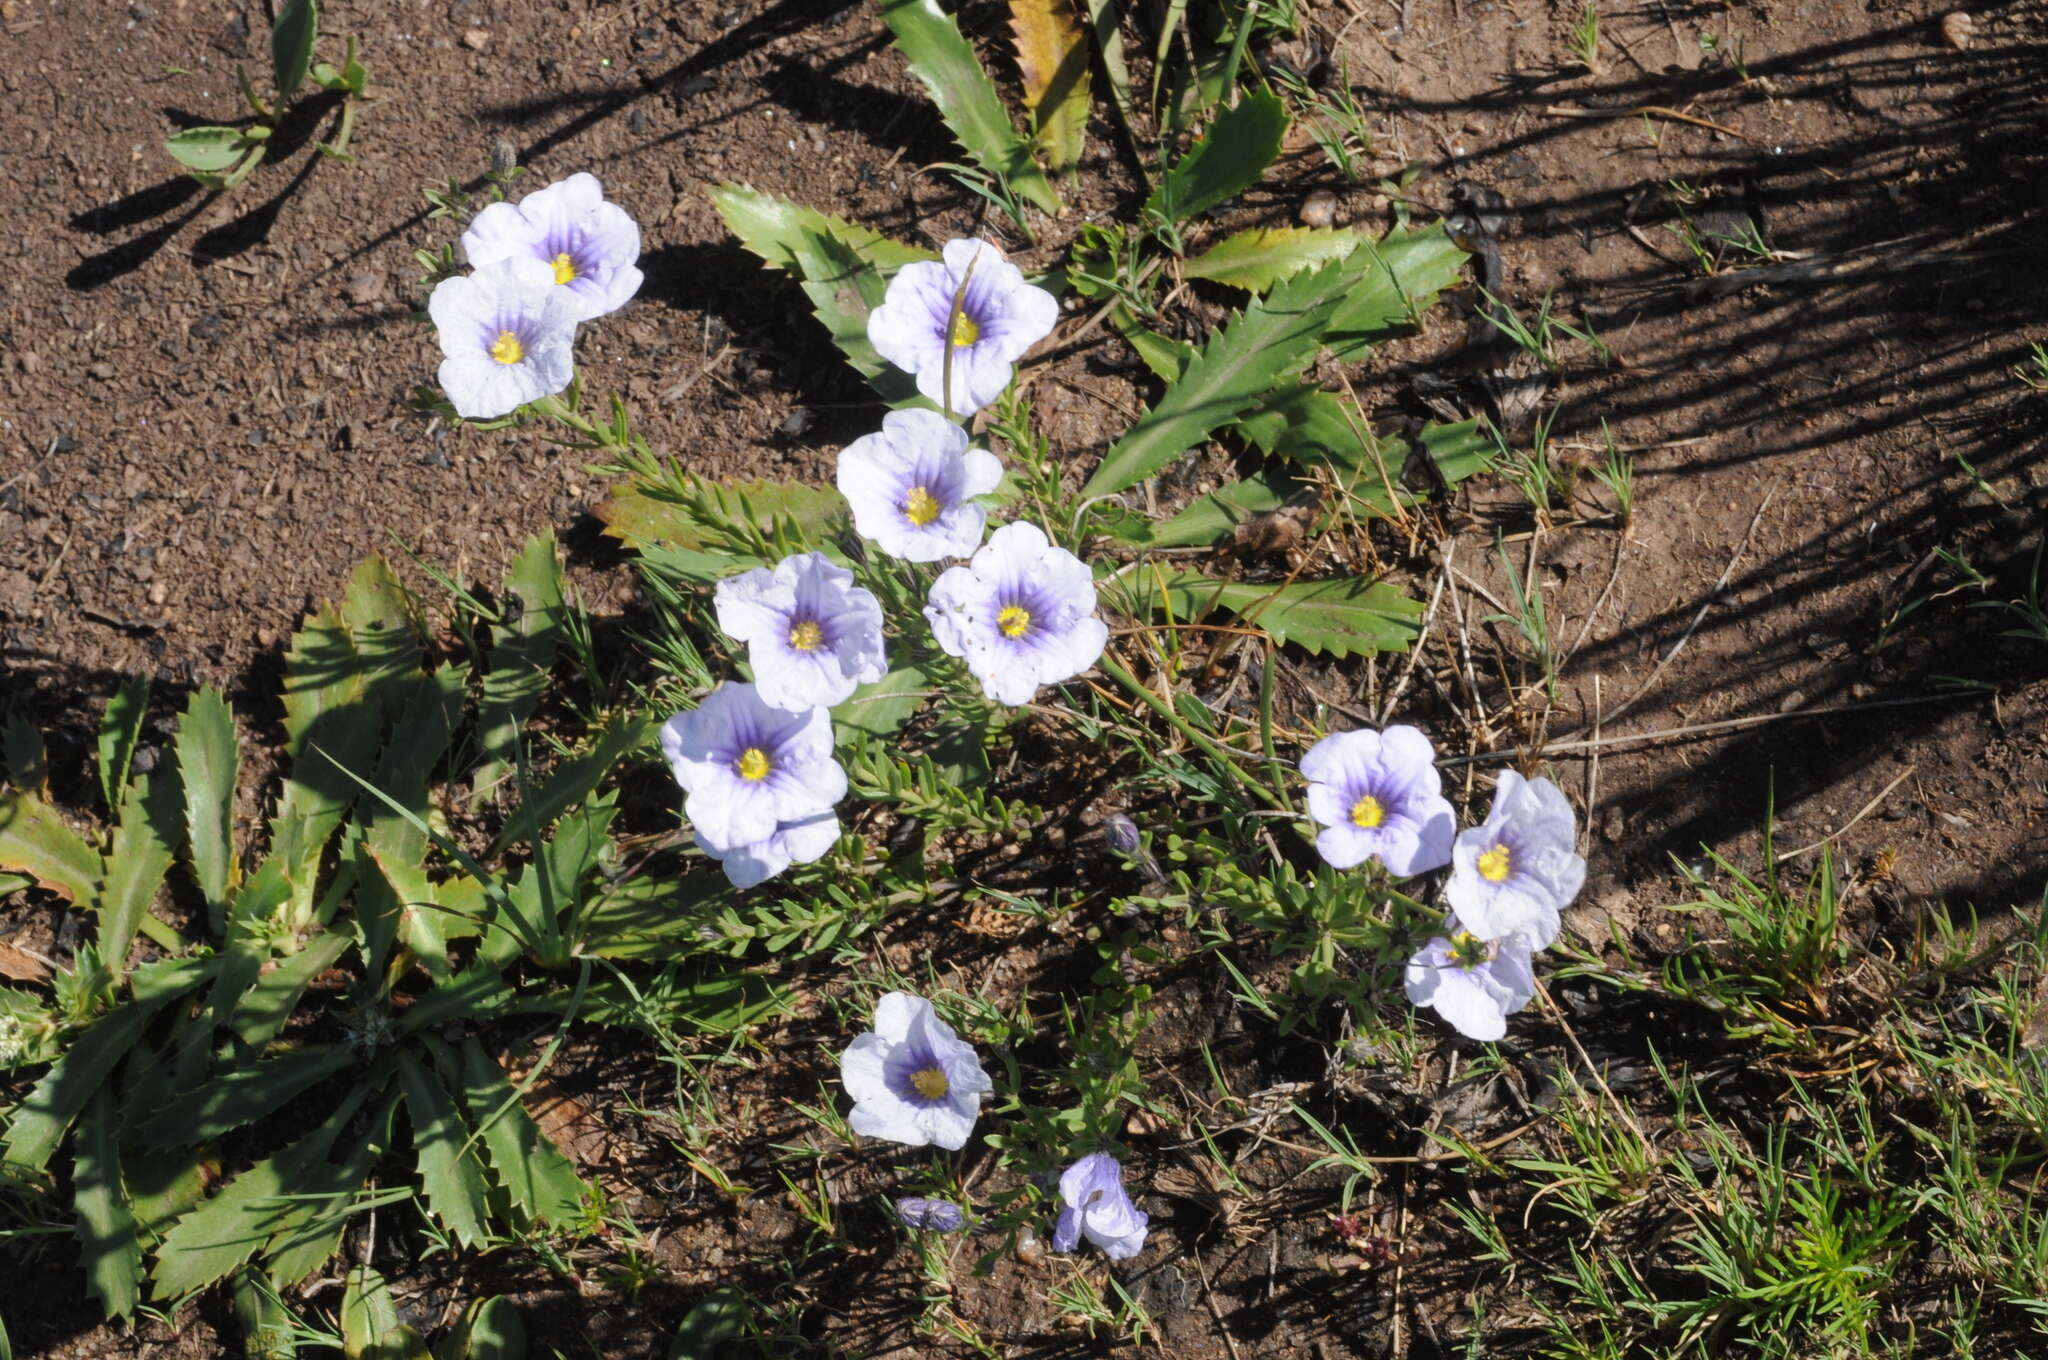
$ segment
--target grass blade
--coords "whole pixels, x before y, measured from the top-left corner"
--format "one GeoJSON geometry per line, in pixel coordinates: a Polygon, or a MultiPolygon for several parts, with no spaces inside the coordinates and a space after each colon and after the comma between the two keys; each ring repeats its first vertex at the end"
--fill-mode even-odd
{"type": "Polygon", "coordinates": [[[953,17],[940,10],[935,0],[881,0],[881,13],[911,69],[928,90],[943,120],[962,146],[982,168],[1008,184],[1011,190],[1051,216],[1063,210],[1059,196],[1032,158],[1028,143],[1016,130],[998,92],[953,17]]]}

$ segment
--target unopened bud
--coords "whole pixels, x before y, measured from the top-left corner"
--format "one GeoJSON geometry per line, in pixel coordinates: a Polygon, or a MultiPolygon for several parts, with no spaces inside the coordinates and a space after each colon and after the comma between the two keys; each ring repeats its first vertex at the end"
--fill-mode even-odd
{"type": "Polygon", "coordinates": [[[494,144],[491,154],[491,172],[502,176],[510,173],[518,167],[518,151],[508,139],[500,138],[494,144]]]}
{"type": "Polygon", "coordinates": [[[1106,842],[1113,851],[1122,855],[1133,855],[1139,850],[1141,842],[1140,830],[1132,819],[1120,812],[1109,816],[1103,824],[1103,834],[1106,842]]]}

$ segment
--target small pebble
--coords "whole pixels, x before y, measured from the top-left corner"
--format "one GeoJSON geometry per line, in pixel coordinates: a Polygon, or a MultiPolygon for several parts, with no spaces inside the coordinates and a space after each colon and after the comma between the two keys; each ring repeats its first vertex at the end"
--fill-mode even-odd
{"type": "Polygon", "coordinates": [[[1968,12],[1956,11],[1945,15],[1940,23],[1940,31],[1943,38],[1950,46],[1958,50],[1967,50],[1971,45],[1975,35],[1975,22],[1968,12]]]}
{"type": "Polygon", "coordinates": [[[1315,228],[1328,228],[1337,222],[1338,201],[1336,195],[1327,189],[1319,189],[1308,195],[1298,213],[1299,220],[1303,225],[1315,228]]]}
{"type": "Polygon", "coordinates": [[[388,282],[383,274],[375,271],[365,271],[352,275],[343,288],[344,295],[349,302],[356,305],[368,305],[383,299],[388,282]]]}
{"type": "Polygon", "coordinates": [[[168,594],[166,586],[160,581],[151,585],[147,593],[149,601],[152,605],[161,606],[167,602],[168,594]]]}
{"type": "Polygon", "coordinates": [[[90,365],[88,371],[93,378],[101,380],[110,380],[115,377],[117,371],[114,365],[105,361],[99,361],[90,365]]]}
{"type": "Polygon", "coordinates": [[[473,51],[482,52],[489,43],[490,37],[489,31],[478,28],[472,28],[465,31],[461,40],[463,45],[473,51]]]}

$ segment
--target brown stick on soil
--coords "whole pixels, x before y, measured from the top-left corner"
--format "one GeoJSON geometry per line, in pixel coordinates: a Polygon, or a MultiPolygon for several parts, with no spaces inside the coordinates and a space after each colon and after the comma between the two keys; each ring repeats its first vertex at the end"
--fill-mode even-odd
{"type": "Polygon", "coordinates": [[[1547,116],[1570,118],[1609,118],[1647,116],[1664,118],[1715,131],[1741,139],[1754,145],[1761,145],[1756,139],[1736,129],[1676,110],[1656,105],[1637,105],[1611,109],[1553,105],[1544,107],[1543,113],[1547,116]]]}

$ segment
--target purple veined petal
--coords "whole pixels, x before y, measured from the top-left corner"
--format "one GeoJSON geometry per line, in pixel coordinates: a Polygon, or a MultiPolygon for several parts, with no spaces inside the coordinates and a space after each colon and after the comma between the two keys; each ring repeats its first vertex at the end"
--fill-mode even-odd
{"type": "Polygon", "coordinates": [[[933,585],[924,611],[942,650],[964,660],[991,700],[1013,705],[1028,703],[1040,687],[1075,677],[1095,662],[1106,643],[1107,627],[1093,616],[1097,599],[1085,565],[1048,541],[1042,530],[1028,523],[1014,523],[997,530],[966,566],[949,569],[933,585]]]}
{"type": "Polygon", "coordinates": [[[1079,1246],[1082,1227],[1082,1217],[1079,1210],[1070,1206],[1062,1208],[1057,1216],[1050,1244],[1053,1251],[1061,1253],[1070,1253],[1079,1246]]]}
{"type": "Polygon", "coordinates": [[[873,1031],[855,1040],[841,1059],[842,1078],[856,1105],[848,1120],[855,1132],[913,1146],[935,1145],[954,1151],[966,1144],[978,1116],[980,1095],[993,1089],[971,1046],[962,1041],[934,1013],[928,1000],[893,991],[878,1000],[873,1031]]]}
{"type": "Polygon", "coordinates": [[[971,239],[948,242],[939,261],[921,261],[903,266],[890,281],[882,304],[869,313],[868,340],[885,360],[916,375],[918,390],[934,403],[945,404],[950,389],[952,413],[965,416],[994,400],[1009,383],[1013,364],[1057,323],[1058,305],[1051,295],[1025,282],[1020,271],[992,246],[971,239]]]}
{"type": "Polygon", "coordinates": [[[554,292],[545,269],[532,260],[511,259],[462,277],[446,279],[436,286],[428,307],[444,357],[436,375],[454,408],[464,419],[492,419],[567,387],[572,375],[575,320],[572,309],[554,292]]]}

